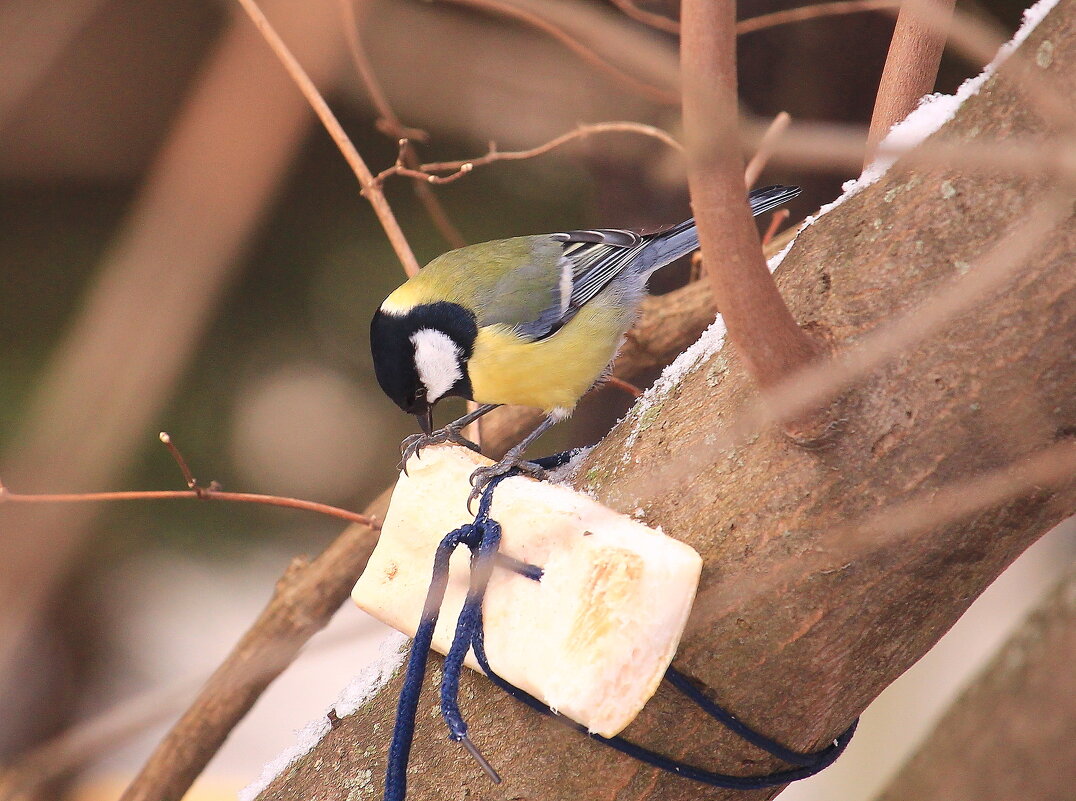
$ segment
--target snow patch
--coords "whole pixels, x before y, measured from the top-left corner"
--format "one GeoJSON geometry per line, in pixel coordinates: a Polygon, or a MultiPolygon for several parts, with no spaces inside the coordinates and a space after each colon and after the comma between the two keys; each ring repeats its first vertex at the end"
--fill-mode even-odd
{"type": "Polygon", "coordinates": [[[364,668],[342,691],[336,702],[326,709],[325,713],[296,732],[296,743],[282,752],[279,756],[264,766],[258,778],[242,790],[238,796],[239,801],[253,801],[279,775],[301,757],[313,749],[331,729],[327,713],[331,710],[340,718],[353,714],[381,688],[395,673],[403,662],[405,655],[403,648],[409,638],[398,632],[391,632],[380,644],[378,657],[364,668]]]}
{"type": "Polygon", "coordinates": [[[547,479],[552,483],[568,486],[577,474],[580,467],[585,459],[593,449],[593,445],[579,448],[575,451],[566,463],[548,472],[547,479]]]}
{"type": "Polygon", "coordinates": [[[384,684],[388,682],[403,663],[406,656],[404,648],[409,639],[404,633],[393,631],[388,634],[380,644],[378,658],[364,668],[341,692],[333,707],[340,718],[346,717],[358,711],[384,684]]]}
{"type": "Polygon", "coordinates": [[[806,218],[800,232],[821,217],[881,178],[897,160],[901,153],[911,149],[936,132],[953,117],[964,102],[978,93],[985,83],[1026,39],[1056,5],[1059,0],[1039,0],[1034,5],[1024,11],[1022,24],[1011,39],[999,49],[993,60],[978,75],[965,80],[954,95],[934,93],[921,98],[917,107],[903,120],[894,125],[879,145],[882,154],[864,169],[859,178],[847,181],[842,186],[843,194],[832,202],[824,205],[813,215],[806,218]]]}

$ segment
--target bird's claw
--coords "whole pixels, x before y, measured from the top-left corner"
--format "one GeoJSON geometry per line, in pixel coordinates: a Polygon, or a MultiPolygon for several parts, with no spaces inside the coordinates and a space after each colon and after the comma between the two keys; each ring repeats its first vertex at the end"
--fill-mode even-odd
{"type": "Polygon", "coordinates": [[[492,465],[477,468],[471,475],[469,479],[472,487],[467,503],[468,511],[472,513],[472,504],[481,497],[489,483],[495,478],[515,470],[523,474],[539,480],[547,478],[547,471],[535,464],[523,459],[518,455],[510,454],[498,462],[492,465]]]}
{"type": "Polygon", "coordinates": [[[422,448],[432,445],[450,443],[461,445],[475,451],[480,452],[479,446],[462,435],[461,428],[451,424],[428,435],[420,433],[407,436],[401,443],[401,462],[400,467],[407,476],[407,463],[414,456],[420,456],[422,448]]]}

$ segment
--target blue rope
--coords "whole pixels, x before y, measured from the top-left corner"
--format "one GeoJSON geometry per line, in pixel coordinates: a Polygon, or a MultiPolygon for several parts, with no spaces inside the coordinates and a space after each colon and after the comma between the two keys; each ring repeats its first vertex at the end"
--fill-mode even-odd
{"type": "Polygon", "coordinates": [[[433,635],[448,582],[449,561],[456,547],[463,543],[472,551],[470,587],[458,620],[456,632],[450,649],[444,660],[441,699],[442,716],[449,729],[451,739],[463,742],[477,756],[467,737],[467,726],[459,709],[457,700],[461,669],[471,643],[481,626],[481,605],[492,569],[493,558],[499,545],[501,530],[499,523],[489,518],[494,487],[510,474],[494,477],[484,489],[474,521],[445,535],[435,553],[432,578],[413,643],[397,708],[396,724],[390,744],[385,786],[385,801],[405,801],[407,780],[406,771],[414,734],[415,718],[433,635]]]}
{"type": "MultiPolygon", "coordinates": [[[[638,760],[679,776],[718,788],[742,790],[761,789],[785,784],[812,776],[831,764],[844,750],[855,731],[858,719],[826,748],[813,754],[802,754],[794,752],[756,732],[748,729],[752,736],[751,743],[780,758],[780,753],[797,756],[792,764],[810,765],[759,776],[740,777],[709,771],[677,761],[618,736],[610,738],[590,732],[583,725],[557,715],[565,724],[597,741],[638,760]]],[[[557,716],[554,712],[540,700],[509,683],[492,671],[485,654],[482,632],[479,628],[473,645],[477,661],[492,682],[512,697],[544,715],[557,716]]],[[[699,704],[708,714],[719,707],[692,687],[692,693],[684,693],[694,701],[704,697],[706,704],[699,704]]],[[[673,674],[686,683],[686,679],[671,667],[666,674],[666,678],[673,674]]],[[[721,716],[716,719],[724,723],[724,718],[733,718],[727,711],[721,710],[721,716]]],[[[676,689],[681,689],[677,682],[670,681],[676,689]]]]}
{"type": "MultiPolygon", "coordinates": [[[[535,581],[541,580],[543,569],[498,553],[502,527],[489,517],[494,488],[512,473],[496,477],[483,490],[475,520],[447,534],[436,549],[431,582],[413,643],[398,704],[396,723],[390,744],[385,786],[384,801],[404,801],[406,794],[406,771],[414,735],[415,717],[433,635],[447,586],[449,562],[454,549],[464,543],[471,552],[471,571],[468,592],[458,619],[453,641],[444,662],[440,692],[441,712],[451,739],[462,743],[496,783],[501,780],[468,738],[468,728],[458,704],[460,676],[467,653],[472,650],[483,671],[493,683],[514,698],[545,715],[555,716],[571,727],[624,754],[671,773],[718,788],[748,790],[778,786],[812,776],[828,766],[844,751],[858,724],[858,719],[826,748],[814,753],[797,752],[755,731],[703,694],[688,678],[670,666],[665,675],[670,684],[737,736],[778,758],[799,767],[764,775],[743,777],[717,773],[679,762],[617,736],[608,738],[587,731],[584,726],[557,715],[546,704],[498,676],[489,665],[484,648],[482,602],[495,563],[535,581]]],[[[572,451],[543,459],[540,465],[548,469],[570,459],[572,451]]]]}

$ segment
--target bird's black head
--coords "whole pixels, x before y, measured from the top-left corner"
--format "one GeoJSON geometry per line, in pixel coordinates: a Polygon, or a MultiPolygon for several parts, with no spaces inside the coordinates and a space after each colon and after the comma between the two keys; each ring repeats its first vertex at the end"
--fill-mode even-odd
{"type": "Polygon", "coordinates": [[[477,331],[475,316],[462,306],[447,301],[420,305],[404,311],[378,309],[371,323],[371,347],[375,374],[382,389],[401,409],[417,417],[424,430],[432,426],[432,407],[439,399],[451,395],[470,398],[472,390],[467,371],[467,362],[473,352],[477,331]]]}

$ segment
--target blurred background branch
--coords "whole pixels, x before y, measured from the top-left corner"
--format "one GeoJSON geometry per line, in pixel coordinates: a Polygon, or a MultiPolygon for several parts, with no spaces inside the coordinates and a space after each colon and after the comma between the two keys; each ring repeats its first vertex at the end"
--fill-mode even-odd
{"type": "MultiPolygon", "coordinates": [[[[0,475],[26,493],[48,490],[83,491],[116,485],[200,342],[221,293],[225,291],[244,246],[260,221],[309,125],[309,116],[276,60],[264,51],[255,33],[237,25],[226,30],[204,68],[116,238],[108,248],[96,279],[38,382],[19,430],[9,436],[0,475]]],[[[5,558],[0,561],[0,683],[11,693],[12,666],[25,636],[59,582],[67,576],[95,517],[89,508],[72,506],[8,507],[3,510],[5,558]],[[28,587],[20,578],[32,575],[36,580],[28,587]]],[[[335,17],[311,6],[299,12],[281,6],[299,45],[310,59],[312,73],[324,78],[334,70],[341,51],[335,17]]]]}
{"type": "Polygon", "coordinates": [[[896,801],[912,798],[928,801],[1000,801],[1017,798],[1027,801],[1049,801],[1067,796],[1072,786],[1072,767],[1076,762],[1076,673],[1070,669],[1076,650],[1076,567],[1070,563],[1064,575],[950,707],[876,801],[896,801]]]}

